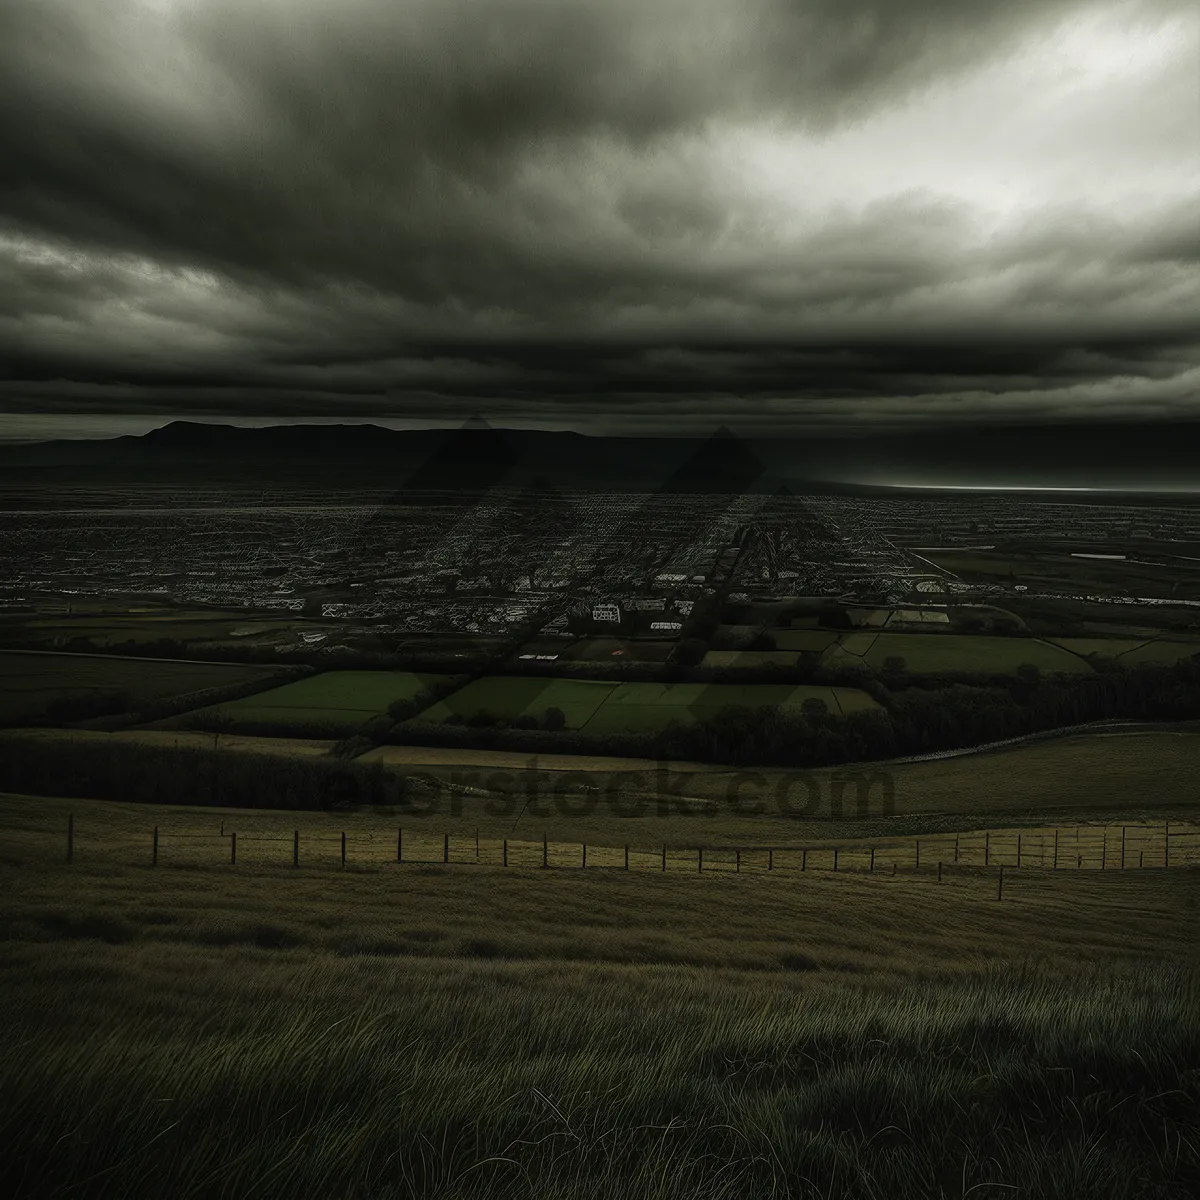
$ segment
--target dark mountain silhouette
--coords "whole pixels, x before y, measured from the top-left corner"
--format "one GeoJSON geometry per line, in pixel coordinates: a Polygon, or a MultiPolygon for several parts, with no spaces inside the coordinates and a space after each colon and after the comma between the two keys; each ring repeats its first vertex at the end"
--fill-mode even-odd
{"type": "Polygon", "coordinates": [[[241,481],[301,480],[320,486],[381,486],[395,489],[397,496],[428,490],[479,492],[501,484],[523,488],[539,477],[555,487],[737,493],[747,491],[774,493],[784,482],[796,492],[879,486],[962,486],[1095,487],[1143,492],[1188,488],[1200,490],[1200,423],[1138,423],[943,429],[900,435],[745,438],[723,429],[708,437],[597,437],[573,432],[496,429],[479,420],[457,428],[396,431],[372,425],[283,425],[255,428],[177,421],[144,435],[93,441],[62,440],[0,447],[0,469],[8,478],[125,481],[154,478],[164,482],[235,478],[241,481]]]}

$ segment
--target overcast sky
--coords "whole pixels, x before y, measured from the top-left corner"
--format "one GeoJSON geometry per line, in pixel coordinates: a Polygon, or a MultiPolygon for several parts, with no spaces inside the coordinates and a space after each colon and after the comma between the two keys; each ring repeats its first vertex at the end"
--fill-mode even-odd
{"type": "Polygon", "coordinates": [[[925,422],[1200,417],[1200,25],[1192,0],[2,0],[0,19],[0,414],[9,436],[66,414],[94,426],[106,414],[274,417],[388,416],[425,424],[481,414],[493,422],[640,433],[728,424],[745,431],[890,428],[925,422]]]}

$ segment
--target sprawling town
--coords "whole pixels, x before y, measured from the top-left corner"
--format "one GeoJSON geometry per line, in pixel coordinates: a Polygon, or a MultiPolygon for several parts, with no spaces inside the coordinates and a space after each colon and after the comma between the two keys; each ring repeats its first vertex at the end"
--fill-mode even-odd
{"type": "Polygon", "coordinates": [[[409,634],[487,634],[501,636],[520,626],[550,637],[587,626],[660,639],[679,637],[696,600],[715,594],[733,601],[822,597],[871,604],[908,604],[931,614],[949,601],[1043,593],[1084,598],[1096,590],[1087,573],[1106,568],[1101,592],[1113,600],[1188,603],[1200,599],[1200,509],[1189,505],[1121,505],[1002,495],[877,496],[570,492],[546,488],[492,491],[478,496],[303,495],[131,492],[100,506],[76,494],[60,504],[9,508],[0,524],[0,608],[11,611],[99,598],[146,599],[370,624],[409,634]],[[1113,569],[1134,570],[1142,572],[1125,582],[1113,569]]]}

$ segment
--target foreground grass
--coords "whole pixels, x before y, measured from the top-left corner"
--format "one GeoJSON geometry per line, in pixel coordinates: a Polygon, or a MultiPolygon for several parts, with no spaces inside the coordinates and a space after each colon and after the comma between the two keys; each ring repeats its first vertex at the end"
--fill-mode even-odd
{"type": "Polygon", "coordinates": [[[6,1149],[0,1180],[12,1196],[499,1197],[1056,1197],[1191,1197],[1200,1167],[1195,1120],[1200,1093],[1200,978],[1183,968],[1067,974],[1008,969],[903,982],[741,974],[708,969],[338,957],[297,952],[82,944],[5,946],[3,974],[14,1052],[0,1064],[0,1130],[6,1149]]]}
{"type": "MultiPolygon", "coordinates": [[[[26,800],[8,798],[0,887],[0,987],[10,1039],[0,1069],[0,1187],[13,1196],[471,1198],[979,1197],[1190,1198],[1200,1175],[1200,977],[1196,871],[1017,873],[998,903],[990,878],[868,875],[504,870],[487,866],[271,867],[264,862],[154,869],[84,854],[70,867],[45,852],[26,800]]],[[[146,810],[97,804],[83,813],[89,823],[146,810]]]]}

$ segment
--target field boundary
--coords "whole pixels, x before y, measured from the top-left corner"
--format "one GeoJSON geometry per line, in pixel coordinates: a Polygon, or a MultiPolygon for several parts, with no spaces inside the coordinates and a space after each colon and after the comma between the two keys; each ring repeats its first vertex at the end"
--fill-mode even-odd
{"type": "MultiPolygon", "coordinates": [[[[653,846],[528,838],[488,838],[451,831],[417,834],[398,824],[394,830],[348,831],[344,828],[288,829],[280,824],[243,826],[231,816],[222,816],[217,830],[154,825],[141,834],[100,835],[103,862],[133,850],[143,866],[159,867],[163,842],[200,841],[215,851],[202,862],[175,860],[174,865],[215,869],[238,865],[238,847],[257,842],[291,849],[266,862],[259,858],[251,865],[270,868],[321,865],[362,868],[411,865],[519,867],[630,870],[633,857],[644,860],[639,870],[706,872],[711,871],[755,874],[818,871],[847,874],[937,874],[939,883],[945,870],[975,874],[1006,870],[1073,871],[1187,870],[1200,865],[1200,823],[1191,820],[950,831],[916,837],[838,838],[780,843],[665,841],[653,846]],[[361,853],[351,861],[350,847],[361,853]]],[[[58,838],[68,865],[76,861],[81,831],[71,811],[65,820],[32,831],[48,842],[58,838]]]]}

